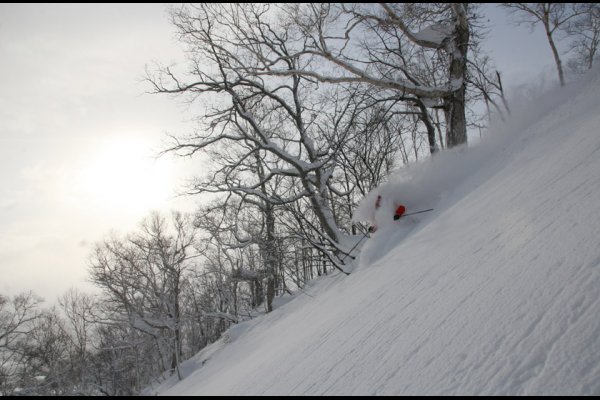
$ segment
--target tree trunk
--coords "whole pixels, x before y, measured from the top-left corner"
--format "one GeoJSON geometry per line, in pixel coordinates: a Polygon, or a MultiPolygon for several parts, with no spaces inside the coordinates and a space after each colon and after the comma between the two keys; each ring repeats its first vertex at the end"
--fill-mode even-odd
{"type": "Polygon", "coordinates": [[[423,102],[420,100],[416,103],[420,111],[420,119],[424,124],[427,130],[427,134],[430,153],[432,155],[436,153],[439,150],[437,146],[435,134],[435,128],[432,123],[428,112],[423,102]]]}
{"type": "Polygon", "coordinates": [[[467,4],[453,4],[456,17],[455,31],[448,46],[448,50],[450,57],[450,85],[453,89],[449,96],[445,100],[445,110],[447,117],[447,133],[446,142],[447,148],[450,148],[467,143],[466,117],[465,112],[466,70],[466,66],[468,47],[470,32],[465,9],[467,4]]]}
{"type": "Polygon", "coordinates": [[[545,23],[546,33],[554,58],[557,68],[559,77],[559,81],[561,86],[565,86],[565,82],[562,64],[561,60],[550,31],[549,32],[549,27],[545,21],[545,23]]]}
{"type": "Polygon", "coordinates": [[[322,228],[332,241],[338,242],[337,226],[332,226],[335,220],[331,209],[329,205],[328,197],[326,193],[327,188],[322,188],[319,181],[321,177],[319,172],[317,172],[315,180],[319,183],[314,187],[309,181],[308,177],[303,177],[302,180],[303,185],[309,194],[309,199],[313,210],[322,228]]]}
{"type": "Polygon", "coordinates": [[[259,280],[254,280],[256,281],[251,281],[252,293],[252,299],[251,304],[253,308],[259,306],[263,301],[264,295],[262,286],[262,282],[259,280]]]}
{"type": "MultiPolygon", "coordinates": [[[[263,261],[265,263],[267,279],[266,286],[266,312],[272,312],[272,302],[275,295],[277,264],[275,241],[275,221],[274,206],[267,201],[264,201],[261,208],[264,216],[266,235],[264,243],[261,245],[262,249],[263,261]]],[[[264,180],[265,174],[257,152],[255,154],[257,165],[257,172],[260,180],[262,181],[261,188],[262,193],[268,196],[267,190],[264,180]]]]}

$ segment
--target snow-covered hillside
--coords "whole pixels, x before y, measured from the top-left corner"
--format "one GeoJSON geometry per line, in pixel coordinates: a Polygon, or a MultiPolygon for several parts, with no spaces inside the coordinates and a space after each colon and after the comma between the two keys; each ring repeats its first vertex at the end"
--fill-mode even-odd
{"type": "Polygon", "coordinates": [[[363,248],[363,255],[350,276],[336,273],[318,280],[301,293],[266,316],[235,326],[223,338],[184,364],[184,381],[170,380],[152,392],[169,395],[463,395],[600,394],[600,77],[598,71],[581,82],[547,95],[508,129],[478,147],[441,157],[429,166],[418,166],[384,190],[404,198],[409,211],[431,206],[437,210],[387,224],[377,231],[363,248]]]}

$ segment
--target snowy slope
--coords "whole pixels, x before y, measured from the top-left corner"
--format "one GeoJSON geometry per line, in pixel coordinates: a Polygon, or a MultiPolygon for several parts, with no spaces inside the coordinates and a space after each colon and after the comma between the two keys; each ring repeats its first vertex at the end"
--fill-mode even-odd
{"type": "Polygon", "coordinates": [[[597,73],[584,82],[548,96],[527,113],[531,116],[514,124],[511,133],[500,133],[494,144],[473,149],[446,162],[457,175],[450,178],[457,188],[445,188],[427,200],[437,211],[408,220],[395,234],[389,226],[376,233],[362,251],[369,253],[348,277],[338,274],[325,277],[270,314],[235,327],[228,336],[198,354],[184,366],[185,379],[178,383],[168,381],[156,391],[168,395],[401,395],[421,394],[461,395],[600,394],[600,79],[597,73]]]}

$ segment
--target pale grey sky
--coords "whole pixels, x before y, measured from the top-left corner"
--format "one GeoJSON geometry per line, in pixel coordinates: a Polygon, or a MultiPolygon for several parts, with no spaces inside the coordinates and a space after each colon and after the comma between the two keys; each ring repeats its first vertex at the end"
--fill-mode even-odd
{"type": "Polygon", "coordinates": [[[170,201],[182,168],[192,164],[167,158],[155,161],[151,157],[161,145],[165,131],[176,132],[184,129],[185,107],[166,97],[143,94],[150,88],[141,81],[145,65],[156,59],[167,63],[178,60],[180,53],[167,17],[165,5],[1,4],[0,12],[0,166],[0,293],[11,294],[30,289],[50,300],[73,285],[79,286],[86,278],[86,259],[95,241],[99,240],[112,228],[124,232],[131,230],[151,208],[182,208],[181,202],[170,201]],[[128,164],[127,157],[133,157],[134,163],[128,164]]]}
{"type": "MultiPolygon", "coordinates": [[[[149,87],[141,81],[145,66],[155,59],[166,64],[182,59],[181,50],[168,19],[165,5],[81,4],[0,4],[0,236],[0,293],[10,295],[31,289],[51,302],[71,286],[87,289],[87,258],[94,242],[103,238],[111,228],[126,233],[152,208],[192,211],[193,200],[173,199],[174,190],[181,187],[183,180],[200,171],[200,163],[169,158],[153,161],[150,157],[161,145],[165,131],[173,133],[184,131],[189,116],[185,105],[165,96],[143,94],[149,87]]],[[[541,72],[554,74],[550,51],[541,30],[531,33],[526,29],[507,25],[505,11],[486,5],[492,28],[486,47],[503,73],[507,88],[533,80],[541,72]]]]}

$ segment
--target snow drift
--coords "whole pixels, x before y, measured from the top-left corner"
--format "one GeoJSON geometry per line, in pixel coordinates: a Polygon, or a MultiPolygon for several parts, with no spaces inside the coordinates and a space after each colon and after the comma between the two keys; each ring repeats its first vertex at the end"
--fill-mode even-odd
{"type": "MultiPolygon", "coordinates": [[[[225,338],[199,353],[184,365],[184,381],[170,380],[151,392],[169,395],[578,395],[600,395],[600,77],[597,71],[581,82],[545,96],[502,131],[494,132],[482,146],[445,155],[434,161],[411,168],[379,190],[402,199],[408,209],[435,207],[436,211],[393,222],[390,217],[363,247],[360,263],[348,277],[338,273],[325,277],[268,315],[236,326],[225,338]]],[[[369,214],[362,205],[360,217],[369,214]]]]}

